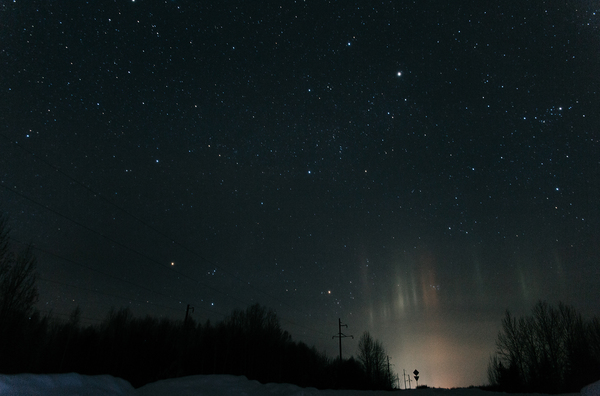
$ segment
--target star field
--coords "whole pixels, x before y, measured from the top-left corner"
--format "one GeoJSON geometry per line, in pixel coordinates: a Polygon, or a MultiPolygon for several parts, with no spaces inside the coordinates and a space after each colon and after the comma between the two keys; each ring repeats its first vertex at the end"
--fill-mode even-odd
{"type": "MultiPolygon", "coordinates": [[[[331,340],[340,317],[355,336],[366,330],[382,341],[398,370],[417,368],[429,386],[464,386],[486,382],[485,369],[505,309],[524,314],[539,299],[569,303],[587,315],[598,315],[600,156],[598,136],[600,100],[600,8],[585,0],[498,3],[315,1],[266,2],[122,1],[33,3],[19,0],[0,5],[1,62],[0,93],[0,208],[8,217],[14,239],[38,248],[40,309],[66,315],[79,304],[88,323],[97,323],[112,306],[128,305],[135,314],[183,318],[186,304],[194,305],[196,321],[217,320],[233,309],[257,302],[276,309],[291,335],[335,356],[337,344],[331,340]]],[[[345,339],[347,354],[353,354],[357,345],[345,339]]]]}

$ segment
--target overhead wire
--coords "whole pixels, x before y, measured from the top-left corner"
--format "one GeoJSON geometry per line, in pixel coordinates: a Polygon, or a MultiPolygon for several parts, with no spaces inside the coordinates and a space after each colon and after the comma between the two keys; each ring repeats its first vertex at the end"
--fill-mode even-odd
{"type": "Polygon", "coordinates": [[[216,264],[210,260],[156,228],[141,219],[102,195],[101,193],[95,191],[48,161],[41,157],[36,155],[35,153],[2,133],[0,133],[0,136],[26,152],[33,157],[39,160],[62,175],[78,185],[84,188],[94,196],[99,198],[110,205],[116,208],[163,237],[168,239],[169,241],[207,263],[232,277],[247,286],[277,302],[301,313],[307,315],[303,310],[278,299],[274,296],[260,288],[255,286],[250,282],[241,278],[226,268],[221,265],[216,264]]]}
{"type": "MultiPolygon", "coordinates": [[[[135,250],[117,242],[101,233],[81,224],[65,215],[62,214],[47,206],[42,204],[19,192],[9,187],[0,184],[0,186],[36,204],[72,222],[117,244],[140,255],[145,258],[158,264],[161,268],[169,270],[170,268],[165,266],[145,255],[135,250]]],[[[243,304],[246,304],[247,302],[231,296],[230,295],[215,288],[206,285],[178,271],[174,271],[185,277],[204,286],[209,287],[210,289],[225,295],[227,297],[243,304]]],[[[288,323],[294,326],[302,328],[325,335],[328,335],[326,333],[319,331],[285,318],[279,315],[280,320],[288,323]]],[[[51,252],[44,250],[44,252],[61,258],[74,263],[76,263],[69,259],[63,258],[51,252]]],[[[146,288],[148,290],[160,294],[160,292],[156,292],[146,288]]],[[[42,249],[34,247],[34,249],[42,250],[42,249]]],[[[81,265],[83,267],[91,269],[89,267],[81,265]]],[[[198,306],[205,310],[206,308],[198,306]]],[[[224,316],[224,314],[220,313],[219,314],[224,316]]],[[[129,283],[129,281],[123,280],[129,283]]],[[[132,284],[139,286],[133,283],[132,284]]]]}
{"type": "Polygon", "coordinates": [[[130,301],[128,302],[134,301],[140,303],[151,305],[179,312],[181,310],[176,308],[148,301],[145,301],[134,298],[130,298],[116,295],[117,294],[108,293],[79,286],[67,283],[49,279],[42,277],[38,277],[37,279],[47,282],[57,284],[90,292],[107,296],[123,300],[130,301]]]}
{"type": "MultiPolygon", "coordinates": [[[[242,279],[228,270],[214,263],[145,222],[97,192],[75,179],[52,164],[21,145],[17,142],[14,142],[5,135],[0,132],[0,136],[7,140],[32,156],[40,160],[45,164],[77,184],[83,187],[93,195],[100,198],[133,218],[144,225],[183,249],[227,274],[244,284],[274,300],[281,304],[293,309],[301,313],[306,314],[303,310],[279,300],[272,295],[242,279]]],[[[106,239],[125,249],[133,252],[158,265],[164,269],[169,269],[182,276],[205,287],[218,293],[223,294],[228,298],[243,304],[248,303],[234,297],[229,294],[190,277],[186,274],[171,267],[168,267],[138,251],[123,244],[63,214],[7,186],[0,184],[4,188],[39,206],[40,206],[65,219],[72,222],[77,225],[106,239]]],[[[280,319],[294,326],[306,329],[320,334],[327,335],[326,333],[305,326],[280,316],[280,319]]]]}
{"type": "Polygon", "coordinates": [[[35,204],[44,208],[60,217],[65,219],[85,229],[110,241],[123,248],[139,255],[152,263],[157,264],[160,268],[169,270],[176,273],[213,291],[222,294],[235,301],[245,304],[246,302],[230,295],[223,291],[217,289],[202,282],[192,278],[190,276],[170,267],[164,265],[158,261],[130,247],[119,242],[114,239],[79,222],[29,197],[28,196],[0,183],[0,187],[4,188],[25,199],[35,204]]]}
{"type": "MultiPolygon", "coordinates": [[[[99,270],[62,256],[39,247],[35,245],[31,245],[31,248],[72,264],[103,275],[110,278],[139,288],[172,300],[179,302],[182,300],[147,287],[128,280],[124,279],[118,277],[99,270]]],[[[41,278],[40,279],[50,282],[67,285],[76,288],[123,299],[128,300],[132,300],[178,311],[176,308],[165,306],[163,305],[135,299],[122,297],[100,291],[89,289],[52,280],[41,278]]],[[[192,302],[195,306],[197,305],[199,309],[222,316],[226,316],[226,314],[203,307],[196,302],[192,302]]],[[[14,241],[25,246],[25,243],[10,236],[10,240],[14,241]]]]}
{"type": "MultiPolygon", "coordinates": [[[[40,313],[44,313],[50,316],[55,315],[63,316],[67,317],[71,317],[72,314],[70,314],[55,312],[53,310],[49,310],[40,309],[36,310],[40,312],[40,313]]],[[[98,324],[102,322],[102,320],[88,317],[84,317],[82,315],[79,319],[87,321],[89,323],[93,323],[98,324]]]]}
{"type": "Polygon", "coordinates": [[[96,197],[111,205],[158,234],[172,242],[174,244],[223,272],[251,288],[279,303],[287,306],[301,313],[306,314],[304,311],[279,300],[274,296],[260,288],[256,287],[248,281],[239,277],[231,271],[221,265],[216,264],[210,260],[156,228],[141,219],[102,195],[101,193],[95,191],[88,186],[64,172],[62,170],[17,142],[13,141],[4,134],[0,133],[2,137],[45,164],[73,182],[82,187],[96,197]]]}
{"type": "MultiPolygon", "coordinates": [[[[31,245],[33,249],[55,257],[56,258],[63,260],[71,264],[76,265],[91,271],[98,273],[115,280],[135,286],[139,288],[159,295],[165,297],[169,298],[173,298],[173,297],[147,287],[128,280],[107,273],[92,267],[88,266],[65,257],[61,256],[35,245],[31,245]]],[[[9,238],[14,241],[23,245],[27,245],[19,240],[12,237],[9,238]]]]}

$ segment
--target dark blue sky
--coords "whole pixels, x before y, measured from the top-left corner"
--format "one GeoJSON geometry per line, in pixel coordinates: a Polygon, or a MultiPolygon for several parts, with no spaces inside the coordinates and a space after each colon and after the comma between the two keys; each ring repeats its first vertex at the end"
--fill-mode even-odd
{"type": "MultiPolygon", "coordinates": [[[[112,306],[129,306],[134,313],[183,318],[187,303],[195,306],[195,320],[218,320],[235,308],[258,302],[279,311],[283,326],[296,338],[336,355],[337,318],[349,325],[348,333],[357,336],[366,330],[383,342],[397,371],[419,369],[422,382],[434,387],[485,383],[485,368],[505,309],[524,315],[538,299],[572,304],[586,315],[598,315],[600,238],[599,219],[600,10],[589,1],[503,2],[373,2],[295,1],[284,2],[106,1],[91,2],[17,1],[1,5],[0,150],[0,209],[8,216],[15,243],[30,242],[38,249],[40,309],[64,316],[79,304],[87,323],[97,323],[112,306]]],[[[346,354],[355,354],[356,341],[346,339],[346,354]]]]}

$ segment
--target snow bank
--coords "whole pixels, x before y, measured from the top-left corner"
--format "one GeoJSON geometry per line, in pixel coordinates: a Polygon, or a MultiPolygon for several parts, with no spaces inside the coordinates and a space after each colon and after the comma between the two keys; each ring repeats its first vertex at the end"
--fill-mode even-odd
{"type": "MultiPolygon", "coordinates": [[[[381,391],[362,391],[330,390],[320,391],[314,388],[301,388],[297,386],[288,384],[262,384],[256,381],[251,381],[242,376],[220,375],[201,375],[158,381],[144,386],[136,390],[127,381],[107,375],[97,376],[88,376],[71,373],[69,374],[37,375],[28,374],[10,375],[0,375],[0,396],[6,395],[17,396],[35,396],[39,395],[50,396],[139,396],[218,396],[222,395],[233,396],[366,396],[389,396],[391,392],[381,391]]],[[[421,389],[417,390],[402,391],[400,395],[411,396],[504,396],[508,394],[484,391],[477,389],[421,389]]],[[[581,395],[588,396],[600,396],[600,381],[587,387],[582,390],[581,395]]],[[[521,396],[516,393],[509,396],[521,396]]]]}
{"type": "Polygon", "coordinates": [[[108,375],[94,376],[87,376],[74,373],[67,374],[50,374],[39,375],[29,374],[7,375],[0,374],[0,395],[21,396],[35,396],[39,395],[48,396],[120,396],[131,396],[135,395],[135,390],[130,383],[122,379],[113,377],[108,375]]]}
{"type": "Polygon", "coordinates": [[[598,381],[585,387],[581,390],[581,395],[584,396],[600,396],[600,381],[598,381]]]}
{"type": "MultiPolygon", "coordinates": [[[[144,386],[136,390],[136,396],[168,396],[172,395],[185,396],[222,396],[226,395],[261,396],[265,395],[273,396],[391,396],[389,391],[326,390],[318,390],[314,388],[301,388],[297,386],[288,384],[262,384],[256,381],[251,381],[243,376],[219,375],[199,375],[181,378],[162,380],[144,386]]],[[[473,388],[469,389],[451,389],[453,390],[428,388],[416,390],[401,391],[400,395],[409,396],[508,396],[505,393],[491,392],[473,388]]],[[[535,396],[531,394],[511,394],[509,396],[535,396]]],[[[579,392],[571,395],[579,395],[579,392]]]]}
{"type": "Polygon", "coordinates": [[[295,396],[306,395],[304,396],[315,395],[320,393],[316,388],[301,388],[297,386],[288,384],[262,384],[257,381],[251,381],[243,376],[221,375],[197,375],[182,378],[162,380],[157,382],[145,385],[137,390],[136,396],[158,396],[169,395],[190,396],[211,395],[209,396],[228,395],[260,396],[265,395],[277,396],[282,395],[295,396]]]}

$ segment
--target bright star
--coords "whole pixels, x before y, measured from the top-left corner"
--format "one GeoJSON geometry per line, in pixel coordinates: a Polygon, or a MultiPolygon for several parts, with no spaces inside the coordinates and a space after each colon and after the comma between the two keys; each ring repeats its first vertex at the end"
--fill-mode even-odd
{"type": "Polygon", "coordinates": [[[402,75],[402,71],[398,71],[397,74],[398,77],[401,77],[402,75]]]}

